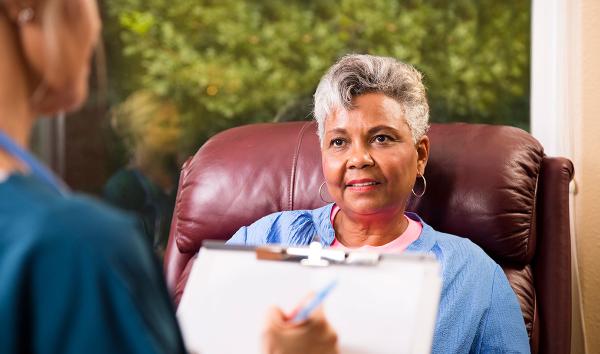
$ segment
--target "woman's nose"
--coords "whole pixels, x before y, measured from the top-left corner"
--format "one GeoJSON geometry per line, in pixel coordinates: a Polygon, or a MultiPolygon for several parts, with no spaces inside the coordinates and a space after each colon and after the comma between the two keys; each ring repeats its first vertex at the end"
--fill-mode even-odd
{"type": "Polygon", "coordinates": [[[356,168],[360,169],[374,165],[374,161],[368,150],[362,146],[357,146],[350,150],[350,155],[348,161],[348,168],[356,168]]]}

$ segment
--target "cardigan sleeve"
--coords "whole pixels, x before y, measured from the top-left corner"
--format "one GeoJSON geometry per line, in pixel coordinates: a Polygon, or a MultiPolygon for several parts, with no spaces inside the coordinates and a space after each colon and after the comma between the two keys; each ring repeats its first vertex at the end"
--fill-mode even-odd
{"type": "Polygon", "coordinates": [[[530,349],[529,342],[522,313],[517,298],[501,268],[497,265],[494,273],[492,290],[489,308],[484,318],[484,328],[478,341],[479,353],[530,353],[530,349]]]}

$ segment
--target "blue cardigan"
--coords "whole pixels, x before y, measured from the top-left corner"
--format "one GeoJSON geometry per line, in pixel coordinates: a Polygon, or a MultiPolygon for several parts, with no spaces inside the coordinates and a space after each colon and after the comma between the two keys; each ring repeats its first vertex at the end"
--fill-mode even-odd
{"type": "MultiPolygon", "coordinates": [[[[407,213],[409,217],[422,223],[423,229],[418,239],[408,246],[408,251],[434,254],[441,264],[443,282],[441,300],[434,334],[432,353],[530,353],[529,341],[519,303],[502,269],[480,248],[468,239],[435,231],[415,214],[407,213]]],[[[249,226],[240,228],[227,243],[233,244],[250,245],[281,244],[287,246],[309,244],[315,235],[320,236],[320,242],[325,246],[331,246],[336,235],[330,220],[330,214],[333,203],[318,209],[279,212],[264,217],[249,226]]]]}

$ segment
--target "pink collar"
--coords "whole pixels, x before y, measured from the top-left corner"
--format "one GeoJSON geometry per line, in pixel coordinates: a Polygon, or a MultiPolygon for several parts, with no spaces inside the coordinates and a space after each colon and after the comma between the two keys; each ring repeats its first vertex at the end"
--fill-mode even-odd
{"type": "MultiPolygon", "coordinates": [[[[422,225],[421,223],[410,218],[405,215],[405,217],[409,223],[407,229],[400,235],[388,243],[380,246],[371,246],[367,245],[360,247],[352,248],[346,247],[337,240],[337,235],[330,247],[339,249],[356,251],[357,250],[373,251],[377,252],[392,253],[396,252],[399,253],[404,251],[408,246],[419,238],[422,230],[422,225]]],[[[341,209],[335,203],[330,214],[330,220],[333,227],[335,217],[341,209]]]]}

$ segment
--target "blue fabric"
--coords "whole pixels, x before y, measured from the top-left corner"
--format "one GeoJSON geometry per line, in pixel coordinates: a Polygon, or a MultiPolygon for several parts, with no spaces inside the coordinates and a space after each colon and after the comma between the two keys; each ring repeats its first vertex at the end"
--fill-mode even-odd
{"type": "Polygon", "coordinates": [[[32,176],[11,175],[0,187],[0,353],[87,353],[184,353],[184,347],[160,268],[149,247],[140,234],[132,219],[91,199],[75,195],[62,196],[54,189],[32,176]]]}
{"type": "Polygon", "coordinates": [[[36,159],[32,154],[21,147],[12,140],[8,135],[1,131],[0,132],[0,147],[11,155],[19,159],[30,169],[32,174],[36,176],[47,184],[61,193],[66,192],[66,186],[45,166],[36,159]]]}
{"type": "MultiPolygon", "coordinates": [[[[407,213],[409,217],[422,223],[423,229],[420,238],[407,247],[407,251],[433,254],[441,262],[443,283],[441,299],[433,341],[432,353],[530,353],[529,341],[519,303],[502,269],[476,245],[467,239],[435,231],[415,214],[407,213]]],[[[335,233],[330,221],[332,204],[318,209],[310,210],[288,211],[271,214],[236,232],[227,243],[232,244],[248,245],[281,244],[287,246],[309,244],[317,235],[323,245],[328,247],[334,241],[335,233]]]]}

